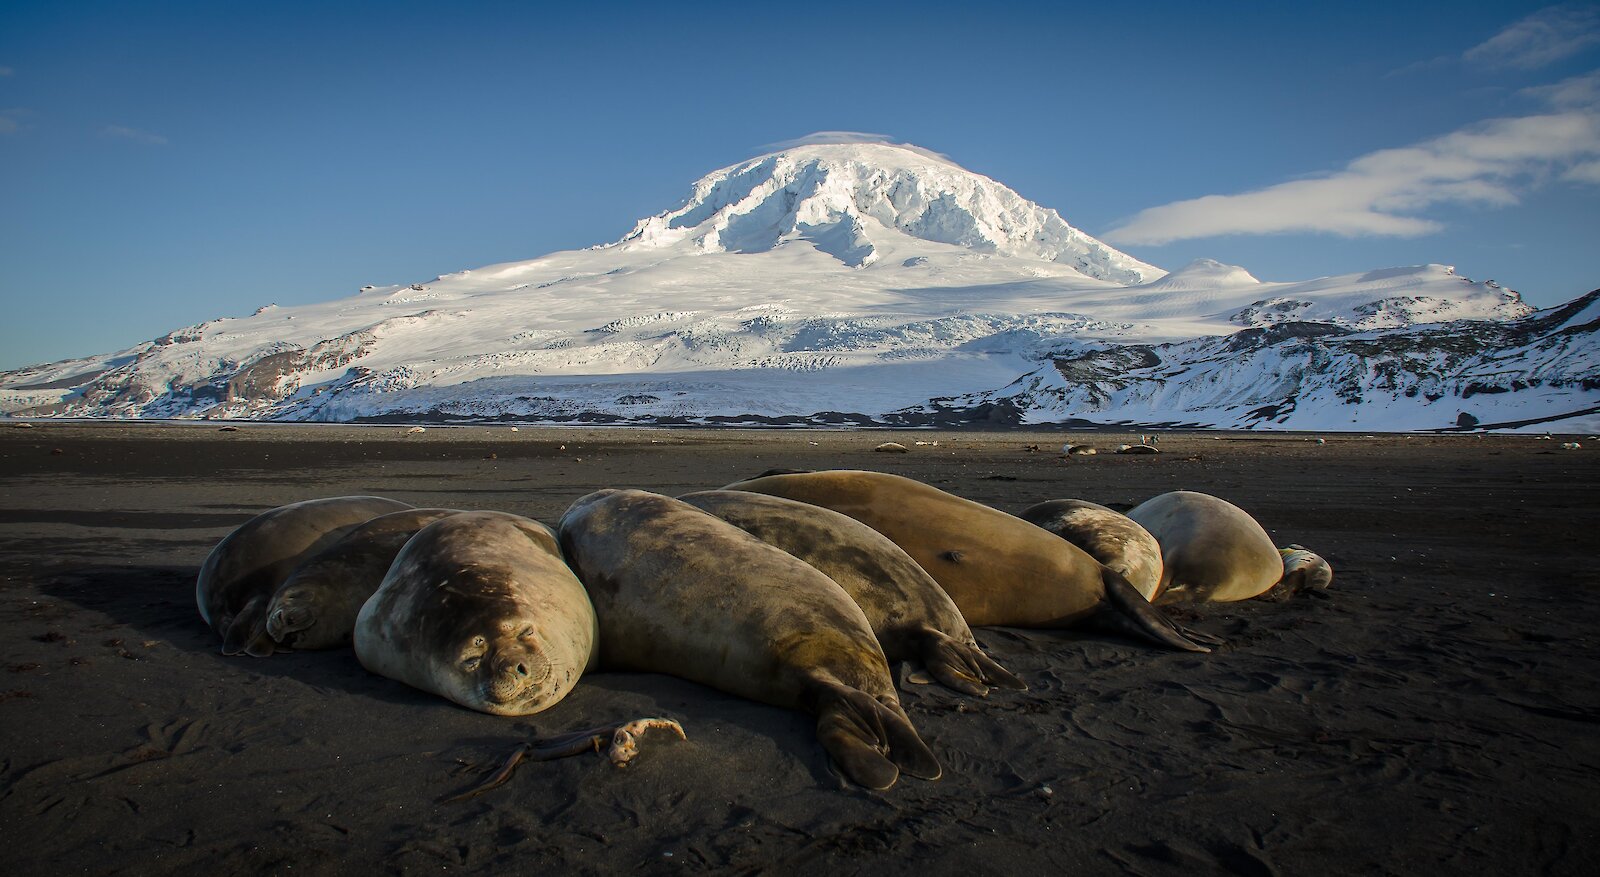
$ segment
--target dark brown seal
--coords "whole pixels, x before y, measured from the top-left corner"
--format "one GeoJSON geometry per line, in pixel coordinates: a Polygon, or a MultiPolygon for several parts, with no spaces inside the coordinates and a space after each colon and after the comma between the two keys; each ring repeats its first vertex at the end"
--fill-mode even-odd
{"type": "Polygon", "coordinates": [[[987,695],[989,685],[1025,689],[1023,682],[991,659],[979,647],[960,611],[946,593],[912,558],[882,534],[845,515],[805,503],[752,492],[721,490],[688,494],[679,499],[716,516],[812,565],[842,587],[864,612],[889,661],[920,661],[934,678],[953,689],[977,696],[987,695]]]}
{"type": "Polygon", "coordinates": [[[354,637],[356,656],[367,669],[481,711],[501,715],[527,715],[547,709],[565,697],[595,660],[597,633],[594,612],[584,588],[564,562],[553,531],[537,521],[501,512],[463,512],[438,519],[417,532],[397,555],[382,583],[358,614],[354,637]]]}
{"type": "Polygon", "coordinates": [[[1181,631],[1122,577],[1070,543],[1017,517],[900,476],[855,469],[763,476],[726,487],[780,496],[836,510],[880,532],[904,550],[940,584],[956,604],[970,626],[999,625],[1056,629],[1088,621],[1174,649],[1201,652],[1210,650],[1181,631]]]}
{"type": "Polygon", "coordinates": [[[272,655],[273,642],[266,629],[266,608],[274,592],[300,563],[333,544],[357,526],[373,518],[413,507],[403,502],[373,496],[352,496],[309,500],[288,505],[257,515],[222,540],[205,559],[197,579],[196,596],[201,617],[223,638],[223,654],[272,655]]]}
{"type": "Polygon", "coordinates": [[[940,776],[940,765],[917,734],[900,705],[887,661],[862,611],[835,582],[802,561],[697,508],[671,498],[636,490],[602,490],[579,499],[566,512],[559,525],[563,548],[589,590],[600,624],[603,667],[666,673],[769,704],[811,712],[818,717],[818,739],[847,778],[878,790],[893,785],[901,771],[929,779],[940,776]]]}

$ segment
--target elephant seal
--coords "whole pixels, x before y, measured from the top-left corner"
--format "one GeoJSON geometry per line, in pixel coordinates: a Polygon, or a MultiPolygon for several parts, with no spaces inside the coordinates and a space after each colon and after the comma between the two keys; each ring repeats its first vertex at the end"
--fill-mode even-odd
{"type": "Polygon", "coordinates": [[[274,592],[300,563],[340,539],[353,528],[380,515],[412,508],[408,503],[372,496],[352,496],[310,500],[291,504],[255,516],[223,539],[208,555],[197,577],[196,598],[201,616],[223,639],[223,654],[272,655],[274,643],[266,631],[266,607],[274,592]]]}
{"type": "Polygon", "coordinates": [[[1322,557],[1297,544],[1292,544],[1278,551],[1283,558],[1284,574],[1282,579],[1276,589],[1291,593],[1303,590],[1325,590],[1331,585],[1333,574],[1330,564],[1322,557]]]}
{"type": "Polygon", "coordinates": [[[1087,621],[1173,649],[1206,653],[1210,649],[1195,640],[1212,638],[1181,631],[1120,575],[1068,542],[1014,516],[898,475],[856,470],[835,470],[768,476],[731,484],[724,489],[750,491],[785,497],[842,512],[883,534],[905,551],[945,589],[971,626],[998,625],[1039,628],[1061,628],[1087,621]]]}
{"type": "Polygon", "coordinates": [[[933,780],[942,774],[938,763],[911,724],[899,702],[887,661],[862,611],[836,583],[808,564],[693,506],[668,497],[636,490],[601,490],[579,499],[564,513],[559,526],[562,545],[592,597],[600,623],[602,665],[609,668],[667,673],[750,699],[816,714],[818,739],[847,778],[870,789],[892,787],[901,772],[933,780]]]}
{"type": "Polygon", "coordinates": [[[1266,532],[1254,518],[1233,504],[1214,496],[1190,491],[1177,491],[1155,496],[1131,510],[1127,515],[1151,533],[1161,545],[1163,565],[1162,583],[1157,598],[1158,602],[1229,602],[1253,598],[1267,592],[1285,576],[1284,560],[1266,532]]]}
{"type": "Polygon", "coordinates": [[[1162,570],[1161,546],[1151,534],[1127,516],[1105,506],[1085,500],[1061,499],[1039,503],[1023,511],[1019,517],[1057,535],[1083,550],[1109,568],[1121,574],[1148,600],[1153,600],[1160,585],[1162,570]]]}
{"type": "Polygon", "coordinates": [[[584,588],[563,560],[553,531],[537,521],[501,512],[463,512],[438,519],[417,532],[399,552],[384,579],[357,616],[353,642],[358,659],[370,671],[440,695],[466,707],[498,715],[529,715],[558,703],[595,661],[597,641],[595,614],[584,588]]]}
{"type": "Polygon", "coordinates": [[[889,661],[919,660],[935,679],[956,691],[984,697],[990,685],[1019,689],[1026,687],[1022,681],[988,657],[978,645],[960,611],[945,592],[910,556],[881,534],[846,515],[796,501],[752,492],[720,490],[683,495],[680,500],[710,513],[815,567],[841,586],[863,611],[889,661]]]}
{"type": "Polygon", "coordinates": [[[266,610],[266,630],[273,640],[282,646],[300,649],[326,649],[350,644],[359,610],[380,584],[395,557],[410,538],[430,522],[459,512],[446,509],[409,509],[376,517],[354,528],[334,544],[298,566],[272,596],[266,610]]]}

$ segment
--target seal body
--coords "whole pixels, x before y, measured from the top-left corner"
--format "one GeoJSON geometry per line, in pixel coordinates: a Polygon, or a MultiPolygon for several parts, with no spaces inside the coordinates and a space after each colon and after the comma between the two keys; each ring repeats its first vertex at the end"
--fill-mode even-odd
{"type": "Polygon", "coordinates": [[[415,533],[431,522],[458,512],[446,509],[410,509],[379,516],[350,530],[339,541],[297,566],[273,595],[266,609],[267,632],[277,644],[298,649],[325,649],[348,645],[352,639],[356,618],[363,604],[378,588],[398,552],[415,533]]]}
{"type": "Polygon", "coordinates": [[[832,509],[866,524],[898,545],[944,588],[969,624],[1061,629],[1088,620],[1177,650],[1210,651],[1171,623],[1121,576],[1070,543],[1019,518],[901,476],[858,470],[827,471],[763,476],[729,485],[727,489],[766,493],[832,509]]]}
{"type": "Polygon", "coordinates": [[[1256,520],[1237,506],[1212,495],[1189,491],[1176,491],[1157,496],[1132,509],[1127,515],[1153,535],[1162,548],[1163,573],[1158,602],[1229,602],[1253,598],[1270,590],[1285,574],[1284,562],[1272,540],[1256,520]]]}
{"type": "Polygon", "coordinates": [[[889,661],[911,660],[921,662],[935,678],[952,689],[979,696],[986,695],[990,684],[1023,689],[1022,682],[983,653],[958,609],[941,587],[906,553],[880,533],[841,513],[788,499],[743,491],[718,490],[686,494],[680,500],[710,513],[808,563],[836,582],[860,606],[889,661]]]}
{"type": "Polygon", "coordinates": [[[1100,504],[1078,499],[1058,499],[1039,503],[1023,511],[1019,517],[1057,535],[1083,550],[1105,566],[1121,574],[1149,601],[1155,598],[1161,583],[1163,564],[1160,544],[1150,533],[1128,516],[1100,504]]]}
{"type": "Polygon", "coordinates": [[[413,508],[404,502],[372,496],[350,496],[303,501],[262,513],[239,527],[216,546],[204,561],[197,579],[196,596],[201,617],[224,639],[224,654],[272,655],[274,645],[266,630],[266,608],[274,592],[300,563],[333,544],[355,527],[382,514],[413,508]]]}
{"type": "Polygon", "coordinates": [[[559,522],[562,545],[592,597],[600,624],[602,665],[608,668],[668,673],[746,698],[817,714],[819,740],[846,776],[858,784],[877,789],[892,786],[900,772],[936,779],[941,769],[901,709],[886,659],[862,611],[834,581],[802,561],[685,502],[637,490],[602,490],[577,500],[559,522]]]}
{"type": "Polygon", "coordinates": [[[374,595],[364,603],[355,623],[354,644],[358,659],[370,671],[440,695],[469,708],[500,715],[525,715],[539,712],[559,702],[595,660],[597,640],[596,616],[585,590],[563,560],[554,532],[538,521],[500,512],[464,512],[440,518],[418,531],[399,552],[374,595]]]}

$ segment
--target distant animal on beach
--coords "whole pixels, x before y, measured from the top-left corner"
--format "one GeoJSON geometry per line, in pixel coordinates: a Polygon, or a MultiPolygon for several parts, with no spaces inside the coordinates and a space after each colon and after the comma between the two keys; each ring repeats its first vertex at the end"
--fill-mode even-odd
{"type": "Polygon", "coordinates": [[[529,715],[557,704],[594,664],[598,650],[596,617],[587,592],[564,561],[554,532],[535,520],[500,512],[476,511],[444,516],[418,531],[400,551],[376,592],[364,604],[355,623],[354,645],[357,658],[370,671],[440,695],[466,707],[497,715],[529,715]]]}
{"type": "Polygon", "coordinates": [[[729,485],[723,489],[751,491],[789,498],[842,512],[885,535],[919,563],[949,594],[969,624],[1056,628],[1091,623],[1173,649],[1206,653],[1214,638],[1181,630],[1123,577],[1067,541],[1017,517],[901,476],[857,470],[833,470],[817,472],[763,476],[729,485]]]}
{"type": "Polygon", "coordinates": [[[1287,572],[1286,560],[1258,522],[1245,511],[1218,497],[1191,491],[1175,491],[1151,498],[1128,512],[1128,516],[1149,531],[1162,548],[1163,574],[1156,602],[1232,602],[1261,596],[1289,577],[1297,584],[1320,580],[1325,588],[1333,573],[1321,557],[1295,558],[1296,569],[1292,576],[1287,572]]]}
{"type": "Polygon", "coordinates": [[[437,519],[459,512],[447,509],[408,509],[376,517],[349,531],[343,538],[296,567],[274,594],[266,610],[267,633],[282,647],[301,649],[328,649],[351,644],[358,613],[368,598],[377,590],[397,554],[415,533],[437,519]]]}
{"type": "Polygon", "coordinates": [[[267,631],[267,606],[276,590],[301,562],[340,540],[347,532],[375,517],[413,507],[403,502],[374,496],[348,496],[303,501],[264,512],[241,525],[218,544],[203,563],[196,581],[196,599],[201,616],[223,639],[222,653],[267,656],[274,652],[274,643],[267,631]]]}
{"type": "Polygon", "coordinates": [[[1122,575],[1148,600],[1153,600],[1160,586],[1163,566],[1160,544],[1148,531],[1122,513],[1100,504],[1078,499],[1058,499],[1038,503],[1021,512],[1019,517],[1057,535],[1083,550],[1099,562],[1122,575]]]}
{"type": "Polygon", "coordinates": [[[977,696],[987,695],[989,685],[1018,689],[1026,688],[1022,681],[988,657],[978,645],[960,611],[945,592],[909,555],[880,533],[841,513],[792,500],[751,492],[719,490],[686,494],[679,499],[714,515],[812,565],[840,585],[863,610],[889,661],[909,660],[923,664],[931,676],[952,689],[977,696]]]}
{"type": "Polygon", "coordinates": [[[839,585],[808,564],[685,502],[637,490],[599,490],[575,501],[558,525],[563,549],[591,595],[599,621],[602,667],[670,674],[765,703],[815,713],[819,741],[848,779],[869,789],[892,787],[901,772],[933,780],[942,769],[901,708],[887,660],[862,610],[839,585]]]}

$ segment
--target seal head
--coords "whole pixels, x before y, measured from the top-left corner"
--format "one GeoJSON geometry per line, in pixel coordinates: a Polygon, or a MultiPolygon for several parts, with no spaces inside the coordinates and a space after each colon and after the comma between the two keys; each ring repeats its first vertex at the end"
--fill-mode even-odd
{"type": "Polygon", "coordinates": [[[468,708],[499,715],[529,715],[558,704],[595,660],[598,639],[594,610],[584,589],[563,560],[552,530],[533,520],[499,512],[465,512],[440,518],[417,532],[400,551],[376,592],[363,606],[356,620],[354,644],[358,659],[371,671],[439,695],[468,708]]]}

